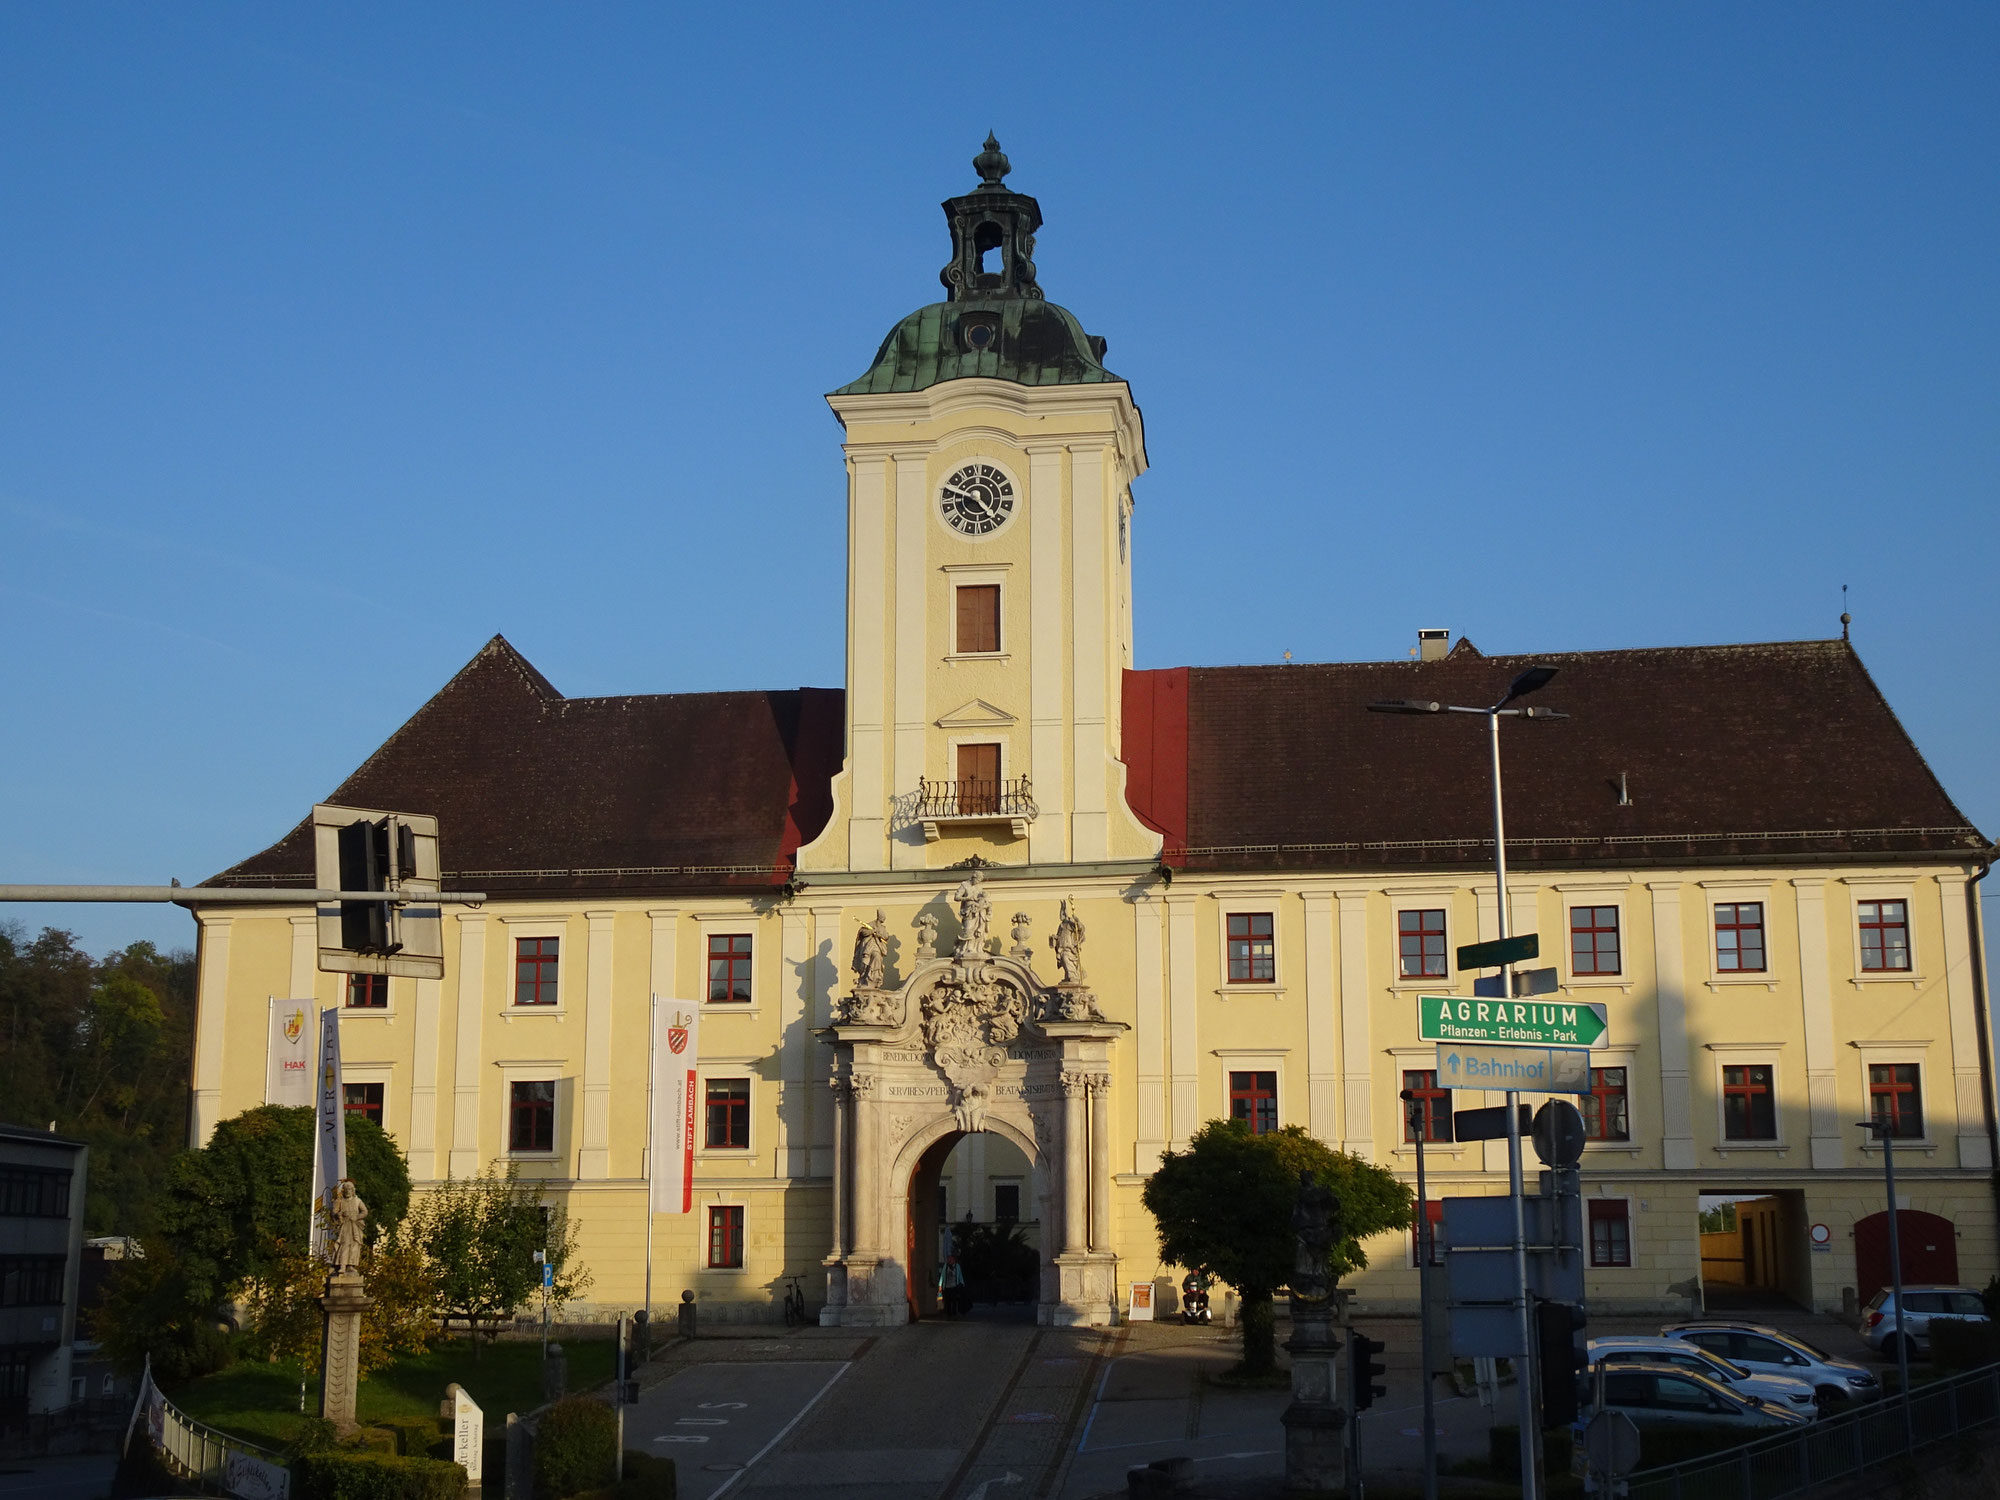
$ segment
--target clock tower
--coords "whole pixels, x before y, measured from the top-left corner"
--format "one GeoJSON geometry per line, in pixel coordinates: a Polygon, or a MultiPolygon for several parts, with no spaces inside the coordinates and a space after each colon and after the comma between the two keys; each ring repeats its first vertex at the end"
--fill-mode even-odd
{"type": "Polygon", "coordinates": [[[990,135],[974,163],[980,185],[944,203],[952,254],[941,274],[947,300],[914,311],[889,332],[868,371],[827,398],[843,427],[848,488],[847,741],[831,822],[799,855],[799,872],[945,868],[974,856],[997,865],[1054,865],[1142,859],[1157,853],[1160,840],[1127,810],[1120,750],[1120,673],[1131,665],[1130,538],[1133,482],[1146,468],[1141,419],[1127,384],[1104,366],[1106,346],[1065,309],[1044,299],[1032,257],[1042,218],[1037,201],[1004,185],[1011,164],[990,135]]]}

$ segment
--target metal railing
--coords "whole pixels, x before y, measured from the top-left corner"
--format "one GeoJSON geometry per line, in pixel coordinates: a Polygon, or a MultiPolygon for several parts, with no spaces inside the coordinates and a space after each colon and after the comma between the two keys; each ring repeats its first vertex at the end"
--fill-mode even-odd
{"type": "Polygon", "coordinates": [[[1904,1459],[1922,1449],[2000,1423],[2000,1363],[1915,1388],[1911,1393],[1854,1407],[1797,1429],[1704,1457],[1631,1475],[1627,1481],[1630,1500],[1779,1500],[1904,1459]]]}
{"type": "Polygon", "coordinates": [[[290,1472],[279,1455],[189,1419],[167,1400],[149,1379],[140,1400],[150,1439],[168,1470],[208,1490],[246,1500],[289,1500],[290,1472]]]}
{"type": "Polygon", "coordinates": [[[1029,777],[1022,776],[1011,780],[975,778],[935,781],[920,778],[915,816],[920,819],[942,819],[958,817],[1018,817],[1032,820],[1039,812],[1032,798],[1029,777]]]}

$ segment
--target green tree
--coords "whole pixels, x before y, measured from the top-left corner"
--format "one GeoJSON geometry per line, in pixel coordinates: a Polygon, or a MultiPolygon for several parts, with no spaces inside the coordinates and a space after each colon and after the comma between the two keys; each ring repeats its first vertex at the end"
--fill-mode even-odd
{"type": "Polygon", "coordinates": [[[1211,1121],[1194,1135],[1185,1152],[1168,1152],[1143,1189],[1142,1200],[1157,1223],[1162,1260],[1179,1266],[1204,1268],[1237,1290],[1240,1298],[1244,1375],[1266,1374],[1275,1367],[1273,1294],[1287,1284],[1295,1262],[1296,1242],[1292,1221],[1301,1171],[1309,1171],[1339,1198],[1342,1236],[1329,1254],[1329,1266],[1337,1278],[1366,1266],[1365,1238],[1411,1224],[1413,1194],[1388,1171],[1349,1153],[1333,1150],[1296,1125],[1254,1136],[1243,1121],[1211,1121]]]}
{"type": "Polygon", "coordinates": [[[509,1162],[503,1174],[490,1164],[476,1179],[449,1179],[419,1199],[411,1211],[408,1232],[436,1272],[440,1315],[464,1319],[475,1334],[482,1324],[493,1325],[541,1297],[542,1268],[534,1262],[534,1251],[544,1251],[554,1274],[548,1297],[554,1310],[586,1291],[592,1280],[575,1255],[578,1227],[561,1206],[547,1202],[539,1184],[519,1178],[518,1167],[509,1162]]]}

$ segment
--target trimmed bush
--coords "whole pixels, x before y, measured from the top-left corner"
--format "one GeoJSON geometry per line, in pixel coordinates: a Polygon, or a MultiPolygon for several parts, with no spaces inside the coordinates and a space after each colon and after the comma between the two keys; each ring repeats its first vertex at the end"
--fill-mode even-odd
{"type": "Polygon", "coordinates": [[[538,1422],[533,1442],[534,1494],[537,1500],[565,1500],[613,1485],[616,1479],[618,1448],[618,1417],[607,1403],[587,1397],[570,1397],[554,1403],[538,1422]]]}
{"type": "Polygon", "coordinates": [[[2000,1324],[1972,1319],[1933,1318],[1928,1329],[1932,1363],[1940,1370],[1968,1370],[2000,1361],[2000,1324]]]}
{"type": "Polygon", "coordinates": [[[396,1453],[403,1456],[444,1456],[433,1451],[440,1444],[442,1437],[439,1420],[431,1419],[396,1419],[377,1424],[379,1428],[393,1434],[396,1453]]]}
{"type": "Polygon", "coordinates": [[[467,1475],[458,1464],[433,1459],[369,1453],[331,1452],[300,1456],[293,1465],[294,1500],[460,1500],[466,1491],[467,1475]]]}

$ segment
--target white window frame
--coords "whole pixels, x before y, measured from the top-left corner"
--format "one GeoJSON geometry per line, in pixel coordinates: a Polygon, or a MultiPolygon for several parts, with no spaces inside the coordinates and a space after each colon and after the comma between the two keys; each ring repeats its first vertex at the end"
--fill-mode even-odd
{"type": "Polygon", "coordinates": [[[565,1018],[570,1008],[572,956],[577,952],[577,942],[571,935],[567,917],[542,915],[538,916],[501,916],[504,950],[502,1001],[501,1015],[509,1017],[526,1016],[565,1018]],[[518,940],[522,938],[554,938],[558,940],[558,1001],[554,1006],[518,1005],[518,940]]]}
{"type": "MultiPolygon", "coordinates": [[[[343,1019],[378,1019],[392,1023],[399,1011],[398,997],[401,987],[395,981],[400,976],[359,976],[349,973],[340,976],[336,1006],[342,1013],[343,1019]],[[384,983],[385,1004],[380,1007],[349,1007],[346,999],[352,980],[357,977],[380,977],[384,983]]],[[[404,984],[413,982],[405,979],[404,984]]]]}
{"type": "Polygon", "coordinates": [[[1282,995],[1286,987],[1286,974],[1283,953],[1284,932],[1282,914],[1283,894],[1264,890],[1239,892],[1221,891],[1212,893],[1218,904],[1217,922],[1219,983],[1213,992],[1223,996],[1248,995],[1282,995]],[[1272,981],[1232,981],[1229,977],[1229,918],[1236,915],[1269,915],[1272,920],[1273,975],[1272,981]]]}
{"type": "Polygon", "coordinates": [[[700,1143],[695,1150],[695,1159],[743,1163],[755,1154],[758,1146],[757,1110],[759,1102],[759,1080],[750,1058],[727,1058],[705,1059],[696,1068],[700,1119],[700,1143]],[[707,1145],[707,1087],[711,1079],[745,1079],[749,1085],[749,1141],[744,1147],[711,1147],[707,1145]]]}
{"type": "Polygon", "coordinates": [[[1849,983],[1857,987],[1874,984],[1922,985],[1929,983],[1920,966],[1918,904],[1915,899],[1915,882],[1906,881],[1843,877],[1841,882],[1848,887],[1849,902],[1848,923],[1852,955],[1849,983]],[[1906,914],[1906,934],[1912,967],[1899,971],[1868,971],[1863,969],[1859,905],[1865,901],[1902,901],[1906,914]]]}
{"type": "Polygon", "coordinates": [[[1773,939],[1773,882],[1766,880],[1717,880],[1699,882],[1707,902],[1705,938],[1707,949],[1708,977],[1705,984],[1712,992],[1724,986],[1760,986],[1773,993],[1779,984],[1777,947],[1773,939]],[[1763,914],[1763,930],[1766,967],[1761,971],[1725,971],[1720,969],[1716,923],[1716,908],[1722,904],[1752,903],[1760,904],[1763,914]]]}
{"type": "Polygon", "coordinates": [[[567,1064],[560,1059],[502,1060],[495,1064],[502,1076],[498,1156],[504,1160],[526,1162],[566,1162],[569,1144],[572,1088],[567,1064]],[[517,1082],[553,1082],[555,1086],[553,1149],[548,1151],[515,1150],[511,1144],[512,1085],[517,1082]]]}
{"type": "Polygon", "coordinates": [[[697,1276],[718,1277],[744,1277],[751,1273],[750,1217],[748,1197],[742,1193],[710,1192],[700,1204],[701,1212],[698,1231],[700,1237],[696,1271],[697,1276]],[[733,1267],[712,1265],[707,1261],[710,1250],[710,1209],[739,1208],[742,1216],[741,1265],[733,1267]]]}
{"type": "Polygon", "coordinates": [[[1461,977],[1456,965],[1453,935],[1456,928],[1455,887],[1399,888],[1386,891],[1391,901],[1390,957],[1391,991],[1435,992],[1455,986],[1461,977]],[[1442,977],[1405,978],[1401,972],[1400,917],[1406,911],[1441,910],[1445,916],[1445,971],[1442,977]]]}
{"type": "MultiPolygon", "coordinates": [[[[1617,988],[1629,994],[1634,984],[1633,959],[1630,940],[1631,931],[1626,898],[1629,886],[1573,885],[1556,886],[1561,898],[1561,951],[1557,964],[1564,989],[1617,988]],[[1610,975],[1577,975],[1573,967],[1572,912],[1576,907],[1607,907],[1615,909],[1619,942],[1620,972],[1610,975]]],[[[1544,962],[1546,953],[1536,963],[1544,962]]]]}
{"type": "Polygon", "coordinates": [[[1733,1152],[1785,1152],[1791,1148],[1786,1133],[1787,1106],[1779,1084],[1784,1075],[1781,1055],[1784,1043],[1710,1043],[1703,1044],[1712,1056],[1711,1070],[1715,1097],[1716,1153],[1724,1155],[1733,1152]],[[1726,1136],[1725,1067],[1767,1065],[1772,1071],[1772,1085],[1775,1137],[1765,1140],[1734,1140],[1726,1136]]]}
{"type": "Polygon", "coordinates": [[[950,607],[948,638],[951,648],[942,658],[949,662],[1003,662],[1009,659],[1011,601],[1009,597],[1008,563],[968,565],[946,564],[941,569],[946,575],[950,607]],[[959,587],[996,586],[999,590],[999,637],[1001,649],[991,652],[966,652],[958,650],[957,631],[958,620],[956,594],[959,587]]]}
{"type": "Polygon", "coordinates": [[[761,1014],[763,994],[762,975],[767,944],[760,917],[749,913],[720,911],[692,913],[700,934],[697,949],[699,1007],[704,1014],[757,1017],[761,1014]],[[710,938],[748,935],[752,941],[749,1002],[712,1001],[708,998],[709,980],[710,938]]]}
{"type": "MultiPolygon", "coordinates": [[[[1934,1081],[1940,1070],[1932,1066],[1930,1058],[1931,1045],[1921,1041],[1874,1040],[1850,1040],[1849,1045],[1857,1050],[1862,1115],[1872,1118],[1872,1095],[1869,1076],[1870,1064],[1915,1064],[1919,1070],[1919,1090],[1924,1130],[1922,1137],[1895,1139],[1896,1151],[1916,1150],[1934,1152],[1939,1142],[1933,1121],[1934,1081]]],[[[1884,1148],[1870,1132],[1857,1147],[1865,1154],[1879,1157],[1884,1148]]]]}
{"type": "Polygon", "coordinates": [[[392,1118],[395,1094],[392,1063],[362,1063],[350,1062],[343,1058],[341,1069],[341,1081],[343,1085],[350,1083],[380,1083],[383,1087],[383,1116],[381,1124],[384,1131],[393,1131],[392,1118]]]}
{"type": "Polygon", "coordinates": [[[1218,1062],[1221,1108],[1218,1118],[1231,1119],[1230,1074],[1240,1072],[1271,1072],[1275,1074],[1277,1128],[1281,1129],[1288,1123],[1286,1111],[1289,1098],[1284,1068],[1290,1048],[1218,1048],[1210,1050],[1218,1062]]]}
{"type": "Polygon", "coordinates": [[[1608,1190],[1585,1191],[1583,1195],[1584,1269],[1586,1275],[1593,1272],[1628,1272],[1640,1269],[1640,1248],[1637,1222],[1638,1218],[1638,1201],[1631,1195],[1608,1190]],[[1599,1265],[1594,1262],[1594,1244],[1588,1207],[1592,1201],[1619,1202],[1625,1206],[1628,1259],[1624,1265],[1599,1265]]]}

